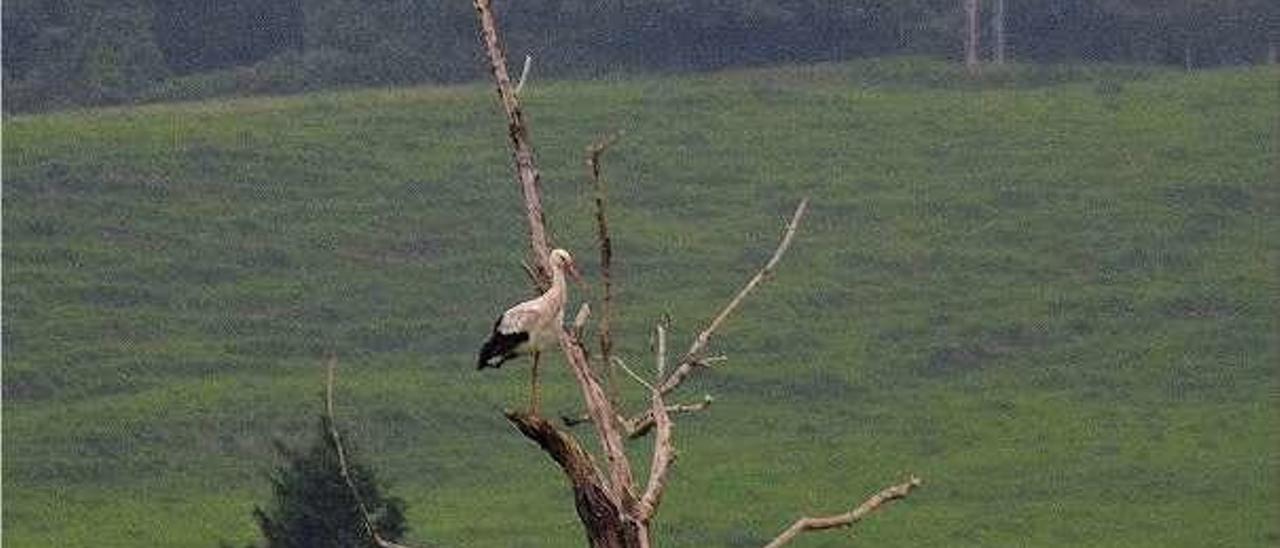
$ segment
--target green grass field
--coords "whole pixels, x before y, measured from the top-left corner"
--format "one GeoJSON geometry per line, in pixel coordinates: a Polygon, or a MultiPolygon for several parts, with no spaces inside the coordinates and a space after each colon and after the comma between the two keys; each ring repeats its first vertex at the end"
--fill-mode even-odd
{"type": "MultiPolygon", "coordinates": [[[[1280,542],[1280,418],[1277,414],[1277,304],[1280,183],[1277,179],[1277,72],[1264,68],[1188,73],[1121,67],[1019,67],[973,83],[939,61],[893,59],[680,77],[532,83],[525,97],[556,243],[574,251],[589,277],[597,262],[583,148],[598,136],[620,128],[626,135],[604,158],[612,192],[622,356],[648,364],[648,325],[669,312],[679,350],[769,255],[795,202],[810,196],[812,209],[775,279],[759,290],[711,344],[731,361],[686,383],[678,400],[716,396],[716,406],[676,424],[680,457],[655,529],[663,546],[759,546],[800,514],[836,513],[913,472],[926,488],[854,529],[810,534],[794,546],[1274,546],[1280,542]]],[[[3,530],[5,546],[211,546],[257,538],[250,509],[268,501],[273,440],[309,440],[321,402],[324,354],[339,355],[339,417],[364,460],[409,504],[410,542],[443,546],[574,546],[583,541],[568,488],[555,466],[504,421],[500,408],[525,404],[526,365],[476,373],[473,355],[502,307],[530,294],[519,263],[526,249],[523,215],[495,96],[486,85],[217,101],[5,118],[3,148],[4,399],[3,530]]],[[[576,390],[557,356],[544,374],[547,412],[574,411],[576,390]]]]}

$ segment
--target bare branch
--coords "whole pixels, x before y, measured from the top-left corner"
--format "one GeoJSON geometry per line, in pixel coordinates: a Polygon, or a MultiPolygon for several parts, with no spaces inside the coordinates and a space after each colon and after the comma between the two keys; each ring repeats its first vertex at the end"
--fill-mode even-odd
{"type": "MultiPolygon", "coordinates": [[[[653,418],[651,409],[646,409],[634,418],[617,417],[622,426],[626,437],[634,439],[647,434],[653,426],[653,418]]],[[[666,409],[670,415],[692,413],[704,410],[712,405],[715,400],[711,395],[707,394],[699,401],[695,403],[679,404],[667,404],[666,409]]],[[[590,422],[591,418],[584,413],[574,416],[562,415],[561,420],[564,426],[571,427],[590,422]]]]}
{"type": "Polygon", "coordinates": [[[516,96],[520,95],[528,80],[532,62],[532,55],[527,54],[524,63],[519,80],[513,92],[516,96]]]}
{"type": "Polygon", "coordinates": [[[713,334],[754,288],[771,275],[778,262],[789,247],[799,224],[807,209],[808,199],[806,198],[798,204],[788,224],[781,240],[770,259],[763,266],[713,319],[709,325],[696,336],[690,347],[679,361],[677,368],[662,384],[661,391],[664,395],[675,389],[697,367],[706,366],[707,362],[699,358],[713,334]]]}
{"type": "MultiPolygon", "coordinates": [[[[635,418],[629,419],[620,419],[623,424],[627,437],[631,439],[636,439],[648,434],[655,425],[655,421],[652,409],[647,409],[635,418]]],[[[714,402],[714,398],[706,394],[701,401],[691,404],[674,404],[668,405],[664,408],[668,414],[678,414],[691,413],[704,410],[714,402]]]]}
{"type": "Polygon", "coordinates": [[[596,208],[597,236],[600,255],[600,273],[603,290],[602,294],[598,336],[601,353],[601,363],[605,373],[606,390],[616,406],[618,396],[618,390],[613,369],[612,354],[613,343],[611,330],[612,308],[612,242],[609,232],[606,210],[607,202],[606,186],[601,174],[600,157],[609,147],[621,137],[621,132],[616,132],[596,141],[586,148],[587,156],[588,176],[594,186],[594,199],[596,208]]]}
{"type": "Polygon", "coordinates": [[[341,475],[356,502],[366,531],[378,546],[385,548],[408,548],[408,547],[383,539],[376,530],[366,504],[356,487],[350,475],[345,453],[336,424],[334,409],[334,379],[337,360],[335,356],[329,356],[327,366],[326,393],[326,416],[328,423],[329,433],[337,455],[341,475]]]}
{"type": "Polygon", "coordinates": [[[550,285],[549,242],[545,228],[546,224],[540,197],[540,178],[518,96],[512,86],[508,72],[506,55],[498,33],[498,27],[490,0],[473,0],[480,21],[482,38],[499,97],[508,122],[508,134],[512,146],[517,178],[523,193],[529,227],[530,243],[536,263],[538,286],[544,290],[550,285]]]}
{"type": "Polygon", "coordinates": [[[627,366],[624,360],[618,357],[614,357],[614,362],[617,366],[622,368],[632,379],[646,388],[651,391],[655,390],[654,386],[645,380],[627,366]]]}
{"type": "MultiPolygon", "coordinates": [[[[651,413],[654,419],[655,429],[655,440],[649,476],[645,491],[640,500],[637,509],[637,517],[644,522],[650,521],[658,506],[664,493],[670,469],[676,457],[672,436],[673,424],[667,412],[660,390],[651,388],[651,413]]],[[[665,367],[666,344],[665,327],[661,322],[656,325],[657,345],[656,369],[659,379],[665,367]]]]}
{"type": "Polygon", "coordinates": [[[906,497],[915,488],[920,486],[922,482],[919,477],[911,476],[907,482],[889,487],[877,493],[849,512],[837,515],[824,517],[804,517],[799,519],[765,546],[765,548],[777,548],[786,544],[803,532],[820,530],[838,527],[848,527],[859,521],[885,504],[892,501],[906,497]]]}

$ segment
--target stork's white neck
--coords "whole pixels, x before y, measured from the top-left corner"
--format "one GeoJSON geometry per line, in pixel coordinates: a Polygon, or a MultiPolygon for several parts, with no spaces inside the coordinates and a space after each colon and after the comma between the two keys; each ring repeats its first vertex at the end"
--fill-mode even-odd
{"type": "Polygon", "coordinates": [[[560,310],[562,316],[563,314],[563,305],[565,300],[566,284],[564,268],[563,264],[556,261],[552,261],[552,275],[551,286],[544,295],[545,298],[553,302],[556,308],[560,310]]]}

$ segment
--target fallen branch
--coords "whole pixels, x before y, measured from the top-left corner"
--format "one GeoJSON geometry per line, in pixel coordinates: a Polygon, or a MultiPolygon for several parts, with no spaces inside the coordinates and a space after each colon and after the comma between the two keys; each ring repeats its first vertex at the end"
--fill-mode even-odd
{"type": "Polygon", "coordinates": [[[877,493],[849,512],[837,515],[824,517],[802,517],[767,544],[764,548],[777,548],[786,544],[803,532],[850,526],[859,521],[889,502],[906,497],[913,489],[920,486],[922,482],[918,477],[912,476],[907,482],[887,488],[877,493]]]}
{"type": "Polygon", "coordinates": [[[377,531],[367,507],[362,497],[356,487],[350,475],[345,453],[335,421],[334,406],[334,378],[337,359],[331,356],[328,360],[327,369],[326,392],[326,417],[329,429],[329,433],[337,455],[341,476],[348,487],[355,500],[365,528],[371,539],[379,546],[383,548],[408,548],[408,547],[383,539],[377,531]]]}

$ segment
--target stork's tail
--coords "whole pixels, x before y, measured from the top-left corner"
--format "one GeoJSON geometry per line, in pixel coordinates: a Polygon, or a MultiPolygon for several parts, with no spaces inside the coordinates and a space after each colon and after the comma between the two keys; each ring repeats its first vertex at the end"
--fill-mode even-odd
{"type": "Polygon", "coordinates": [[[477,369],[483,369],[487,367],[498,368],[506,361],[518,355],[517,348],[523,343],[529,340],[529,335],[526,331],[508,334],[499,333],[496,322],[494,329],[490,337],[484,344],[479,353],[477,364],[477,369]]]}
{"type": "Polygon", "coordinates": [[[482,347],[479,354],[477,365],[477,369],[483,369],[487,367],[499,368],[508,357],[501,351],[496,343],[495,338],[490,338],[482,347]]]}

